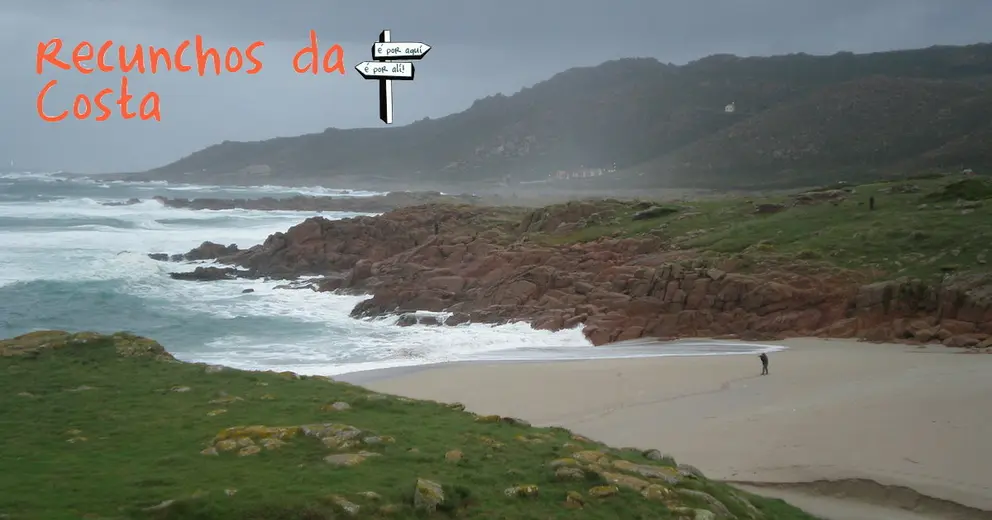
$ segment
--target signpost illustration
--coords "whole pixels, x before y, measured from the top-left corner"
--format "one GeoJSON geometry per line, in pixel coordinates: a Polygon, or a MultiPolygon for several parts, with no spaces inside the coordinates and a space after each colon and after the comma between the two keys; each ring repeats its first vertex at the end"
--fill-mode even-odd
{"type": "Polygon", "coordinates": [[[378,41],[372,45],[372,55],[373,61],[365,61],[358,64],[355,68],[365,80],[379,80],[379,117],[385,124],[393,124],[393,112],[392,81],[396,80],[405,81],[413,81],[415,73],[414,64],[410,61],[396,61],[400,60],[421,60],[432,47],[422,42],[390,42],[390,30],[384,30],[380,35],[378,41]]]}

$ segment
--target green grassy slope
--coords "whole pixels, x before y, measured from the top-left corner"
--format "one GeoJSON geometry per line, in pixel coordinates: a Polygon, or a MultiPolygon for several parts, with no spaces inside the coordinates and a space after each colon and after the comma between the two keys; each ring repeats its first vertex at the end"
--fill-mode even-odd
{"type": "Polygon", "coordinates": [[[821,261],[840,267],[875,273],[880,279],[906,276],[934,280],[946,272],[992,272],[992,182],[988,178],[953,176],[908,179],[856,186],[838,185],[809,191],[760,197],[719,197],[666,205],[657,217],[634,220],[633,215],[644,209],[628,203],[616,203],[612,217],[567,233],[547,235],[536,239],[557,243],[592,240],[609,235],[634,236],[647,233],[663,237],[678,248],[696,250],[702,254],[737,255],[750,260],[771,259],[821,261]],[[770,205],[774,210],[764,214],[755,209],[762,205],[770,205]],[[869,199],[874,197],[875,209],[869,210],[869,199]]]}
{"type": "Polygon", "coordinates": [[[7,519],[103,519],[116,518],[199,519],[459,518],[722,519],[808,520],[813,518],[781,501],[756,498],[709,479],[657,452],[610,448],[562,429],[534,428],[513,419],[475,416],[456,405],[411,400],[377,393],[321,377],[217,369],[173,361],[157,343],[125,334],[108,335],[40,332],[0,342],[0,461],[0,517],[7,519]]]}

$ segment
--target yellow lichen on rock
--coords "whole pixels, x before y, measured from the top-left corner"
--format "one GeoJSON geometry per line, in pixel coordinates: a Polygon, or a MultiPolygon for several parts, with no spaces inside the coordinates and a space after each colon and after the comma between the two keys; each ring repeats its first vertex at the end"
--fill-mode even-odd
{"type": "Polygon", "coordinates": [[[248,456],[257,454],[261,452],[261,447],[253,444],[246,446],[239,450],[238,455],[241,456],[248,456]]]}
{"type": "Polygon", "coordinates": [[[287,444],[283,441],[275,438],[267,438],[260,441],[263,447],[268,450],[274,450],[279,448],[287,444]]]}
{"type": "Polygon", "coordinates": [[[614,473],[603,471],[598,473],[603,479],[612,484],[637,491],[641,491],[649,486],[650,482],[636,477],[620,473],[614,473]]]}
{"type": "Polygon", "coordinates": [[[518,435],[514,437],[517,441],[525,443],[534,444],[540,444],[544,442],[544,439],[536,435],[518,435]]]}
{"type": "Polygon", "coordinates": [[[585,501],[583,497],[580,492],[574,491],[568,491],[566,495],[565,503],[565,507],[571,509],[582,509],[585,505],[585,501]]]}
{"type": "Polygon", "coordinates": [[[236,426],[227,428],[218,433],[214,438],[215,442],[233,438],[251,438],[257,440],[271,439],[288,440],[301,432],[301,426],[294,426],[272,427],[260,425],[253,425],[251,426],[236,426]]]}
{"type": "MultiPolygon", "coordinates": [[[[346,424],[327,423],[296,426],[286,426],[274,427],[259,425],[229,427],[216,434],[211,446],[200,452],[207,455],[214,455],[220,452],[231,451],[255,445],[257,450],[276,450],[287,444],[285,441],[294,437],[301,433],[308,437],[315,437],[328,447],[340,451],[352,450],[367,445],[396,442],[394,438],[389,436],[378,436],[346,424]],[[256,447],[256,441],[261,445],[256,447]]],[[[357,454],[342,454],[343,456],[325,458],[328,462],[339,465],[352,465],[378,453],[364,452],[357,454]]]]}
{"type": "Polygon", "coordinates": [[[500,421],[501,417],[498,415],[484,415],[478,416],[473,421],[480,423],[495,423],[500,421]]]}
{"type": "Polygon", "coordinates": [[[373,456],[377,456],[380,454],[368,452],[361,452],[357,453],[350,453],[334,454],[324,457],[324,461],[335,466],[349,467],[357,465],[363,462],[368,458],[373,456]]]}
{"type": "Polygon", "coordinates": [[[604,485],[594,487],[588,490],[588,494],[593,497],[602,498],[613,496],[619,493],[619,488],[615,485],[604,485]]]}
{"type": "Polygon", "coordinates": [[[555,474],[556,479],[562,481],[576,481],[585,479],[586,475],[584,470],[582,468],[573,466],[563,466],[556,469],[555,474]]]}
{"type": "Polygon", "coordinates": [[[215,443],[214,447],[219,451],[224,452],[228,451],[232,451],[238,448],[238,444],[236,439],[224,439],[215,443]]]}
{"type": "Polygon", "coordinates": [[[646,499],[654,501],[664,501],[673,497],[674,493],[670,488],[657,484],[653,484],[640,491],[641,495],[646,499]]]}
{"type": "Polygon", "coordinates": [[[452,462],[452,463],[461,461],[463,458],[463,451],[455,449],[446,452],[444,457],[447,462],[452,462]]]}
{"type": "Polygon", "coordinates": [[[170,354],[157,342],[146,338],[123,332],[119,332],[111,335],[118,355],[125,357],[150,357],[160,360],[175,361],[175,358],[170,354]]]}
{"type": "Polygon", "coordinates": [[[553,460],[546,465],[551,468],[558,468],[564,466],[577,466],[579,465],[578,461],[573,458],[566,457],[553,460]]]}
{"type": "Polygon", "coordinates": [[[438,506],[444,502],[445,498],[444,492],[440,483],[418,477],[415,486],[413,501],[415,509],[429,513],[435,512],[438,506]]]}
{"type": "Polygon", "coordinates": [[[539,487],[534,484],[528,484],[524,485],[520,485],[509,487],[504,490],[504,494],[509,497],[520,497],[522,498],[535,497],[539,495],[539,487]]]}
{"type": "Polygon", "coordinates": [[[660,479],[664,480],[670,484],[678,484],[682,479],[682,473],[677,469],[667,466],[655,466],[648,464],[636,464],[627,460],[614,460],[611,464],[614,468],[631,473],[635,473],[643,477],[660,479]]]}
{"type": "Polygon", "coordinates": [[[350,516],[357,516],[361,509],[359,505],[354,503],[339,495],[334,495],[331,497],[334,504],[338,507],[346,514],[350,516]]]}
{"type": "Polygon", "coordinates": [[[606,454],[598,451],[588,450],[582,450],[584,451],[579,451],[572,454],[572,458],[578,461],[589,463],[607,462],[606,454]]]}
{"type": "Polygon", "coordinates": [[[63,331],[36,331],[12,338],[0,341],[0,357],[7,356],[13,356],[36,355],[45,350],[56,350],[69,347],[88,346],[104,341],[112,345],[119,356],[124,357],[149,357],[157,360],[168,361],[175,361],[174,357],[165,350],[158,342],[139,336],[123,332],[107,335],[90,332],[71,333],[63,331]]]}

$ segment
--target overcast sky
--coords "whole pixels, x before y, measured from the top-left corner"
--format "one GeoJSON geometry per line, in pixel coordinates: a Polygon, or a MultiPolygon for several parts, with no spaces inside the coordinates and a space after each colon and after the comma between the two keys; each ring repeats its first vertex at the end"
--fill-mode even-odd
{"type": "Polygon", "coordinates": [[[394,41],[423,41],[434,47],[417,68],[416,81],[394,84],[395,122],[402,125],[426,117],[439,117],[468,108],[475,99],[500,92],[508,95],[571,67],[593,65],[620,57],[654,57],[665,62],[682,63],[714,53],[761,55],[801,52],[828,54],[843,50],[861,52],[991,40],[992,0],[499,0],[376,0],[0,0],[0,168],[10,159],[25,167],[79,171],[131,171],[158,166],[222,140],[255,140],[342,128],[377,126],[377,87],[354,72],[354,65],[369,58],[371,45],[382,29],[390,29],[394,41]],[[105,88],[119,89],[121,72],[84,74],[47,67],[41,76],[34,72],[37,44],[57,37],[66,42],[60,57],[69,62],[72,48],[81,41],[174,48],[199,33],[208,45],[223,50],[261,40],[267,45],[256,53],[265,65],[258,75],[233,74],[203,78],[191,73],[128,74],[134,109],[144,94],[153,90],[161,96],[162,121],[122,120],[117,112],[105,122],[66,120],[55,124],[42,121],[35,110],[38,93],[51,78],[59,81],[46,100],[46,111],[57,113],[71,106],[72,97],[79,93],[94,94],[105,88]],[[345,49],[346,75],[297,75],[291,67],[293,53],[306,44],[310,29],[316,30],[323,49],[337,42],[345,49]]]}

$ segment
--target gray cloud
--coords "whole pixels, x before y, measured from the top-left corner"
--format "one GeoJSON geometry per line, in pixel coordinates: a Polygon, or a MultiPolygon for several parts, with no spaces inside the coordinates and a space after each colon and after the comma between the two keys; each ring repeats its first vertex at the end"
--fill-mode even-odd
{"type": "Polygon", "coordinates": [[[672,1],[508,0],[482,3],[451,0],[392,2],[304,0],[130,0],[4,0],[0,7],[0,66],[4,72],[0,100],[0,165],[9,157],[26,166],[91,171],[135,170],[156,166],[222,140],[255,140],[339,128],[377,126],[375,85],[352,72],[352,66],[368,58],[371,43],[383,28],[391,28],[394,40],[426,41],[435,48],[418,66],[417,81],[395,85],[397,125],[428,117],[438,117],[467,108],[475,99],[497,93],[510,94],[570,67],[595,64],[620,57],[647,56],[678,64],[713,53],[760,55],[794,52],[831,53],[841,50],[862,52],[943,44],[973,43],[988,38],[992,4],[984,0],[748,0],[672,1]],[[41,121],[34,108],[38,92],[50,78],[60,81],[47,102],[53,111],[69,108],[73,95],[120,87],[120,72],[83,74],[47,68],[42,76],[34,73],[37,44],[55,37],[64,39],[63,60],[80,40],[173,47],[201,33],[207,45],[223,50],[232,45],[243,48],[256,39],[264,41],[262,73],[252,77],[242,74],[202,77],[189,73],[128,74],[134,106],[151,89],[162,96],[162,122],[124,121],[116,113],[105,122],[66,120],[56,124],[41,121]],[[309,29],[315,30],[323,45],[342,44],[349,72],[345,76],[297,75],[290,66],[294,52],[306,43],[309,29]]]}

